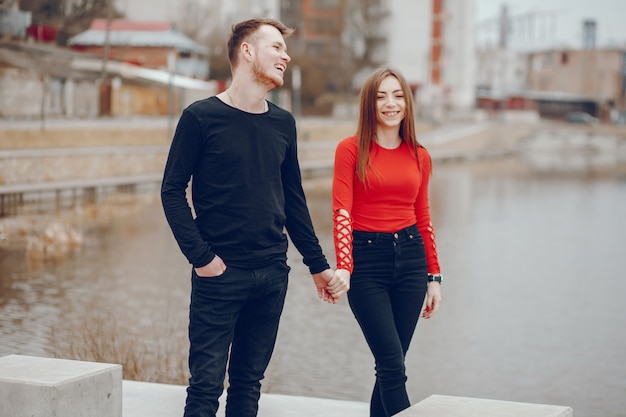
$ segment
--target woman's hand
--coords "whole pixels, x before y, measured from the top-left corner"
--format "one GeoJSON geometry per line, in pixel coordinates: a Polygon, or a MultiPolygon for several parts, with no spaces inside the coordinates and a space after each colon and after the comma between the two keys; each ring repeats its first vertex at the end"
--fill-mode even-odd
{"type": "Polygon", "coordinates": [[[434,281],[428,283],[427,296],[425,309],[422,313],[422,318],[429,319],[436,313],[439,308],[441,304],[442,299],[441,294],[441,283],[434,281]]]}
{"type": "Polygon", "coordinates": [[[332,280],[328,283],[327,290],[332,297],[337,302],[343,294],[347,293],[350,287],[350,271],[343,269],[337,269],[332,280]]]}

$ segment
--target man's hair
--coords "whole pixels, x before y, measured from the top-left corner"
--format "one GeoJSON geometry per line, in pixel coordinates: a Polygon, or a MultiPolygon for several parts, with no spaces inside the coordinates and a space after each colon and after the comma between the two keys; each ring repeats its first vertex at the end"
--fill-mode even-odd
{"type": "Polygon", "coordinates": [[[238,49],[243,42],[249,41],[251,36],[263,25],[267,25],[275,27],[285,37],[290,35],[294,32],[294,28],[289,28],[279,21],[274,19],[264,18],[253,18],[233,25],[230,37],[227,44],[228,48],[228,57],[232,68],[238,64],[238,49]]]}

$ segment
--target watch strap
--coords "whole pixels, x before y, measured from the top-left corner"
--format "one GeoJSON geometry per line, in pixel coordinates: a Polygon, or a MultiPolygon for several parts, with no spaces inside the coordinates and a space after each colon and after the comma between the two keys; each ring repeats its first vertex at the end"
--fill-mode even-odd
{"type": "Polygon", "coordinates": [[[441,274],[428,274],[427,278],[428,282],[437,282],[442,283],[443,279],[441,274]]]}

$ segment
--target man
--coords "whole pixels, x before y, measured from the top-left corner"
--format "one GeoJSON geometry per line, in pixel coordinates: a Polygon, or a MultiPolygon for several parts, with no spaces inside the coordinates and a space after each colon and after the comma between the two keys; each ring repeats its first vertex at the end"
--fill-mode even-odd
{"type": "Polygon", "coordinates": [[[226,417],[252,417],[257,415],[261,383],[274,347],[286,292],[289,268],[286,262],[287,240],[285,227],[311,273],[320,298],[334,304],[348,288],[347,280],[334,277],[315,235],[304,195],[297,156],[295,120],[289,112],[265,100],[266,93],[283,84],[283,76],[290,58],[287,54],[284,36],[293,32],[280,22],[269,19],[252,19],[233,26],[228,48],[233,82],[225,92],[190,105],[181,116],[172,142],[161,189],[162,202],[167,219],[182,252],[193,266],[189,329],[190,349],[189,356],[190,378],[184,417],[214,417],[223,391],[227,361],[229,382],[226,407],[226,417]],[[186,189],[190,179],[195,220],[186,198],[186,189]]]}

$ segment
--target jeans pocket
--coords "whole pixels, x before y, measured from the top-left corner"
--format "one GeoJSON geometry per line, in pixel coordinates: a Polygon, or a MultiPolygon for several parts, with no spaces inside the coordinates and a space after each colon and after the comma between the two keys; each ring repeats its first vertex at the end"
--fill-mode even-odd
{"type": "Polygon", "coordinates": [[[354,249],[355,248],[365,248],[372,245],[373,243],[374,242],[370,239],[360,238],[354,238],[352,244],[354,249]]]}
{"type": "Polygon", "coordinates": [[[226,268],[220,275],[210,276],[202,276],[198,275],[194,268],[193,273],[194,278],[200,281],[218,280],[224,278],[231,269],[230,267],[226,267],[226,268]]]}
{"type": "Polygon", "coordinates": [[[279,268],[283,271],[288,274],[291,270],[291,268],[287,263],[286,261],[280,261],[279,264],[279,268]]]}
{"type": "Polygon", "coordinates": [[[419,246],[423,246],[424,244],[423,239],[420,233],[418,232],[414,234],[410,234],[408,237],[408,240],[414,244],[415,244],[419,246]]]}

